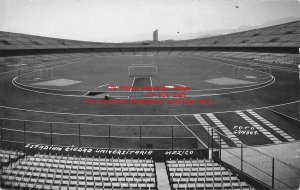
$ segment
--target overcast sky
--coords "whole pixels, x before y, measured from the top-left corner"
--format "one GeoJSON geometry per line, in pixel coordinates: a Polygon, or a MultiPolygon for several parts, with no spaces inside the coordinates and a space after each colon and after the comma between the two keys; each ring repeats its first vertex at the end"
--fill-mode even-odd
{"type": "Polygon", "coordinates": [[[151,40],[153,30],[158,29],[160,34],[172,36],[188,33],[195,33],[223,29],[234,29],[246,25],[259,25],[271,20],[275,20],[288,17],[300,17],[300,9],[298,0],[0,0],[0,31],[6,31],[38,35],[70,39],[105,42],[139,41],[135,36],[142,36],[146,38],[145,40],[151,40]]]}

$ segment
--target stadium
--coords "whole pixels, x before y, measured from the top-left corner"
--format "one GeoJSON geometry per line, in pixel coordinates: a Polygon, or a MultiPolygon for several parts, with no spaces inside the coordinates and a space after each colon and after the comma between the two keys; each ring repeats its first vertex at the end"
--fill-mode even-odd
{"type": "Polygon", "coordinates": [[[221,35],[193,39],[140,42],[112,43],[74,40],[0,31],[0,180],[2,189],[153,189],[157,190],[224,189],[297,189],[299,185],[299,141],[300,137],[299,124],[299,70],[300,58],[299,54],[300,20],[275,25],[221,35]]]}

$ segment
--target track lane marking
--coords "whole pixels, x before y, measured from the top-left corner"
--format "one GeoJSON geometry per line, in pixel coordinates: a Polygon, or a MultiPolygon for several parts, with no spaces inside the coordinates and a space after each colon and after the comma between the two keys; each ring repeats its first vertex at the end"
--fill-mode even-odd
{"type": "Polygon", "coordinates": [[[82,96],[85,96],[89,93],[91,92],[89,91],[87,92],[82,96]]]}
{"type": "MultiPolygon", "coordinates": [[[[212,128],[201,116],[200,114],[194,114],[194,116],[196,119],[209,134],[211,137],[212,135],[211,129],[210,131],[209,128],[212,128]]],[[[221,138],[221,145],[224,149],[224,147],[227,148],[230,146],[222,139],[224,138],[221,138]]],[[[216,131],[213,135],[213,139],[217,139],[218,136],[216,131]]],[[[228,137],[222,134],[219,134],[226,137],[227,139],[228,137]]],[[[220,143],[218,142],[217,142],[218,144],[220,143]]]]}
{"type": "Polygon", "coordinates": [[[272,123],[267,120],[263,117],[252,110],[247,110],[248,114],[249,113],[264,124],[268,126],[270,128],[275,132],[277,133],[286,139],[286,140],[291,141],[295,141],[295,139],[286,133],[278,127],[276,126],[272,123]]]}
{"type": "Polygon", "coordinates": [[[264,135],[269,139],[276,144],[279,143],[283,142],[276,137],[269,131],[260,125],[248,116],[241,111],[236,111],[237,114],[249,123],[249,124],[257,129],[264,135]]]}
{"type": "Polygon", "coordinates": [[[211,113],[207,114],[206,114],[209,118],[217,127],[223,131],[228,138],[232,140],[235,145],[238,143],[239,144],[241,144],[242,143],[239,138],[228,129],[229,128],[225,126],[216,116],[211,113]]]}
{"type": "MultiPolygon", "coordinates": [[[[100,116],[113,116],[111,115],[104,115],[86,114],[79,114],[71,113],[53,112],[37,110],[24,109],[20,108],[6,106],[0,105],[0,107],[2,107],[8,109],[13,109],[25,111],[32,112],[39,112],[55,114],[60,114],[79,115],[83,115],[100,116]]],[[[295,103],[299,103],[300,101],[300,100],[296,100],[296,101],[289,102],[273,105],[261,107],[252,108],[252,110],[262,109],[266,109],[274,107],[282,106],[295,103]]],[[[233,64],[224,63],[217,61],[207,59],[196,56],[191,56],[193,57],[201,59],[209,60],[210,61],[222,63],[222,64],[233,65],[233,64]]],[[[220,113],[235,112],[235,110],[228,110],[226,111],[209,112],[211,113],[220,113]]],[[[172,116],[170,115],[147,115],[150,116],[172,116]]],[[[127,116],[146,116],[144,115],[124,115],[127,116]]],[[[176,114],[179,115],[193,115],[191,114],[176,114]]],[[[123,115],[112,115],[115,116],[125,116],[123,115]]],[[[112,56],[104,56],[107,57],[114,57],[112,56]]],[[[10,72],[14,72],[12,71],[7,71],[10,72]]],[[[77,97],[82,97],[83,96],[79,96],[77,97]]],[[[201,111],[199,114],[202,114],[201,111]]],[[[206,113],[204,112],[203,114],[206,114],[207,112],[206,113]]],[[[64,65],[60,65],[58,66],[62,66],[64,65]]],[[[2,74],[1,72],[0,75],[2,74]]],[[[37,92],[40,93],[42,92],[37,92]]],[[[47,94],[49,93],[44,93],[47,94]]],[[[101,57],[103,57],[102,55],[101,57]]],[[[91,57],[90,59],[92,59],[91,57]]],[[[26,88],[25,90],[27,90],[26,88]]],[[[34,92],[36,92],[35,90],[34,92]]],[[[66,96],[68,96],[67,94],[66,96]]],[[[76,97],[78,96],[74,96],[76,97]]],[[[248,107],[247,109],[249,109],[248,107]]]]}

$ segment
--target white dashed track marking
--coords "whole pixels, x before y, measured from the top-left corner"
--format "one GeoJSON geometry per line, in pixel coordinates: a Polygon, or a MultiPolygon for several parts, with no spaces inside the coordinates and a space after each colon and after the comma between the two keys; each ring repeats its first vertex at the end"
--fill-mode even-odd
{"type": "MultiPolygon", "coordinates": [[[[209,133],[210,136],[212,136],[212,133],[210,129],[209,131],[210,125],[200,116],[202,115],[196,114],[194,114],[194,116],[205,130],[209,133]]],[[[225,141],[221,138],[221,145],[223,148],[227,148],[229,147],[225,141]]],[[[214,133],[213,135],[213,139],[217,139],[218,137],[217,133],[214,133]]]]}
{"type": "Polygon", "coordinates": [[[233,140],[235,144],[237,143],[241,144],[241,141],[236,137],[237,136],[233,134],[222,122],[211,113],[207,113],[209,114],[205,114],[218,126],[216,127],[219,127],[225,134],[226,135],[232,140],[233,140]]]}
{"type": "Polygon", "coordinates": [[[256,128],[272,141],[275,143],[280,143],[283,141],[281,141],[267,130],[261,126],[249,117],[246,115],[241,111],[237,111],[235,112],[250,124],[254,127],[256,128]]]}
{"type": "Polygon", "coordinates": [[[295,141],[295,139],[289,135],[287,134],[279,128],[277,127],[273,124],[269,122],[269,121],[262,117],[252,110],[247,110],[248,114],[249,113],[257,119],[259,120],[267,126],[274,130],[276,132],[287,140],[290,141],[295,141]]]}

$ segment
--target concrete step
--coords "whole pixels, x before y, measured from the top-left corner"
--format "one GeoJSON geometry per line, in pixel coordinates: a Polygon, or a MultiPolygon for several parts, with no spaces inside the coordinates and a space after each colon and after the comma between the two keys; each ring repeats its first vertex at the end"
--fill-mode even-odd
{"type": "Polygon", "coordinates": [[[157,179],[157,184],[158,190],[171,190],[169,182],[167,173],[165,165],[165,163],[161,162],[163,163],[155,163],[155,167],[157,179]]]}

